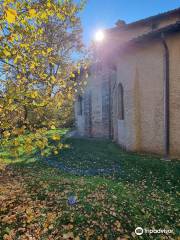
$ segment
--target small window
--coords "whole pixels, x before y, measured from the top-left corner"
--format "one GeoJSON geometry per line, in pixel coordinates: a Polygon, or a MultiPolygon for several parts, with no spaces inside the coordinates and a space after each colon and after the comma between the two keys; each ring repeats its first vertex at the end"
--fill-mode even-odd
{"type": "Polygon", "coordinates": [[[117,107],[118,119],[120,120],[124,120],[124,92],[123,87],[121,83],[119,83],[117,91],[117,107]]]}
{"type": "Polygon", "coordinates": [[[83,101],[82,96],[78,96],[78,115],[82,115],[83,110],[82,107],[82,99],[83,101]]]}

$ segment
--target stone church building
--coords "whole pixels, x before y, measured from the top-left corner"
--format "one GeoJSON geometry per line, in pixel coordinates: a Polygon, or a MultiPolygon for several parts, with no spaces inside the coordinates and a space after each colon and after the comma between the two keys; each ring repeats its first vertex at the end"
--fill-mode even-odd
{"type": "Polygon", "coordinates": [[[79,135],[84,136],[102,138],[108,138],[116,141],[119,145],[128,150],[162,154],[167,157],[173,157],[180,156],[180,8],[128,24],[119,20],[114,28],[105,30],[105,39],[101,42],[95,43],[96,60],[91,66],[89,70],[89,74],[86,87],[83,94],[78,94],[75,106],[75,113],[76,125],[79,135]]]}

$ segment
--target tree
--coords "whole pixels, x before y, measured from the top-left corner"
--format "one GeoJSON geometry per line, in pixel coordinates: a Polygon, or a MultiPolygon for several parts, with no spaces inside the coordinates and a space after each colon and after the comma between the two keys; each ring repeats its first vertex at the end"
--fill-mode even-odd
{"type": "Polygon", "coordinates": [[[17,1],[3,0],[0,3],[0,79],[0,123],[1,133],[3,140],[6,144],[9,139],[22,135],[26,132],[30,133],[27,143],[13,139],[14,143],[13,149],[18,149],[18,146],[25,144],[26,149],[32,149],[31,144],[39,143],[36,145],[43,150],[47,145],[47,140],[44,134],[47,129],[56,127],[59,123],[59,119],[56,114],[50,114],[51,109],[62,112],[63,108],[68,105],[66,101],[73,102],[74,95],[80,84],[76,81],[74,72],[80,72],[79,65],[72,60],[73,53],[82,52],[83,46],[81,40],[82,29],[79,14],[83,7],[83,2],[76,3],[72,0],[21,0],[17,1]]]}

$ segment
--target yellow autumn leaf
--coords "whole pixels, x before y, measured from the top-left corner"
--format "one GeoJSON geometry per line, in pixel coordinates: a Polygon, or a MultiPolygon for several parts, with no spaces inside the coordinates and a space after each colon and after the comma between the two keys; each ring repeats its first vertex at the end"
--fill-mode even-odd
{"type": "Polygon", "coordinates": [[[8,131],[4,131],[3,134],[4,137],[7,138],[10,136],[10,132],[8,131]]]}
{"type": "Polygon", "coordinates": [[[58,153],[57,149],[56,151],[55,149],[54,154],[57,155],[58,153]]]}
{"type": "Polygon", "coordinates": [[[4,48],[3,52],[6,57],[10,56],[11,55],[9,51],[5,49],[4,48]]]}
{"type": "Polygon", "coordinates": [[[56,80],[55,76],[51,76],[51,83],[55,83],[56,81],[56,80]]]}
{"type": "Polygon", "coordinates": [[[30,17],[35,17],[36,15],[36,10],[34,9],[30,9],[29,12],[30,17]]]}
{"type": "Polygon", "coordinates": [[[10,23],[14,23],[16,20],[17,14],[16,10],[12,9],[13,8],[8,8],[5,13],[5,17],[9,24],[10,23]]]}
{"type": "Polygon", "coordinates": [[[54,134],[53,136],[52,134],[52,139],[56,141],[60,140],[60,136],[56,134],[54,134]]]}
{"type": "Polygon", "coordinates": [[[53,223],[56,218],[56,213],[48,213],[47,216],[47,222],[49,223],[53,223]]]}
{"type": "Polygon", "coordinates": [[[15,35],[10,35],[8,38],[9,43],[10,42],[13,42],[15,37],[13,36],[15,35]]]}
{"type": "Polygon", "coordinates": [[[19,143],[17,139],[16,139],[12,142],[14,146],[19,146],[19,143]]]}
{"type": "Polygon", "coordinates": [[[32,71],[35,67],[35,63],[32,63],[30,67],[30,68],[32,71]]]}
{"type": "Polygon", "coordinates": [[[75,74],[73,73],[71,73],[71,77],[74,78],[75,76],[75,74]]]}
{"type": "Polygon", "coordinates": [[[52,50],[52,48],[48,48],[47,51],[47,53],[50,53],[52,50]]]}
{"type": "Polygon", "coordinates": [[[47,13],[46,12],[42,12],[41,17],[41,19],[46,19],[47,17],[47,13]]]}
{"type": "Polygon", "coordinates": [[[32,215],[27,215],[27,223],[30,223],[34,220],[34,216],[32,215]]]}
{"type": "Polygon", "coordinates": [[[47,3],[47,7],[51,8],[49,7],[51,7],[51,3],[49,2],[47,3]]]}
{"type": "Polygon", "coordinates": [[[69,94],[68,92],[67,97],[70,101],[71,100],[73,96],[70,92],[69,94]]]}
{"type": "Polygon", "coordinates": [[[38,96],[38,92],[36,91],[35,91],[31,93],[30,96],[30,97],[34,99],[38,96]]]}
{"type": "Polygon", "coordinates": [[[28,46],[28,44],[22,43],[20,45],[21,48],[27,48],[28,46]]]}

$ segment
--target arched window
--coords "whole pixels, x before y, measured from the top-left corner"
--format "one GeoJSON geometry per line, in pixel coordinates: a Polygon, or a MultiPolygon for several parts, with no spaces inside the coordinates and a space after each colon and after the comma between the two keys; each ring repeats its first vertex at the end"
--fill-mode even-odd
{"type": "Polygon", "coordinates": [[[82,96],[78,96],[78,115],[82,115],[83,110],[82,107],[82,96]]]}
{"type": "Polygon", "coordinates": [[[117,109],[118,119],[120,120],[124,120],[124,92],[123,87],[121,83],[119,83],[117,91],[117,109]]]}

